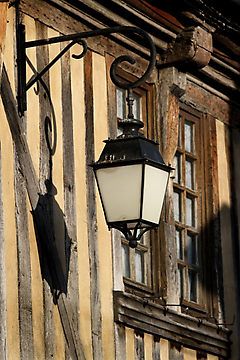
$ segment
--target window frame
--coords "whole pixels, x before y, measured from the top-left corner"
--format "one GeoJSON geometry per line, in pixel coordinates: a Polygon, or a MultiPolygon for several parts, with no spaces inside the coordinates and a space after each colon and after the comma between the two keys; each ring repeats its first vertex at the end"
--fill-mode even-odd
{"type": "MultiPolygon", "coordinates": [[[[187,312],[194,316],[199,313],[205,313],[209,310],[207,304],[206,289],[206,262],[210,255],[205,253],[206,249],[206,239],[204,226],[207,222],[205,209],[206,205],[204,188],[208,180],[206,174],[205,164],[206,150],[206,142],[204,138],[204,115],[200,112],[180,102],[179,111],[179,115],[183,114],[185,119],[195,124],[195,132],[194,136],[196,140],[195,153],[184,150],[183,152],[178,142],[176,153],[181,153],[186,158],[198,162],[198,165],[195,165],[195,178],[199,180],[194,185],[194,190],[189,189],[183,184],[177,184],[173,179],[173,189],[176,189],[185,193],[185,199],[188,195],[196,198],[198,223],[196,228],[175,221],[175,227],[181,229],[185,232],[185,240],[188,233],[189,234],[198,237],[197,243],[198,261],[198,265],[190,264],[184,259],[182,260],[177,258],[177,265],[185,268],[185,275],[183,292],[185,292],[184,296],[179,298],[181,305],[182,312],[187,312]],[[185,295],[189,295],[187,280],[187,274],[188,270],[198,271],[198,301],[193,301],[185,295]]],[[[184,135],[181,128],[180,134],[183,140],[184,135]]],[[[182,169],[182,174],[186,173],[184,165],[182,169]]],[[[187,257],[186,253],[183,248],[183,256],[187,257]]],[[[182,204],[186,210],[186,204],[182,204]]],[[[183,122],[182,127],[185,126],[183,122]]]]}

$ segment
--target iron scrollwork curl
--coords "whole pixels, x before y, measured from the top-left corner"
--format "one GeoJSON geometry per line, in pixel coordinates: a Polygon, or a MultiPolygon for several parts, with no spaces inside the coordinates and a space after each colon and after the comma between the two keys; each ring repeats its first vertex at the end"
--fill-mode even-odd
{"type": "MultiPolygon", "coordinates": [[[[48,71],[74,44],[78,43],[83,46],[83,51],[78,55],[71,55],[76,59],[80,59],[84,57],[88,48],[86,41],[84,39],[100,36],[110,36],[113,34],[133,34],[133,41],[137,42],[141,39],[144,45],[148,47],[150,52],[149,63],[142,77],[131,83],[122,81],[117,74],[117,69],[122,62],[127,62],[133,65],[136,61],[132,56],[126,55],[122,55],[116,58],[113,62],[110,69],[110,74],[112,82],[117,86],[124,89],[131,89],[139,86],[144,83],[151,73],[156,63],[156,51],[155,46],[149,34],[139,28],[131,26],[119,26],[115,27],[92,30],[80,33],[59,36],[51,38],[32,41],[25,42],[19,47],[24,49],[24,51],[29,48],[63,42],[67,41],[71,41],[52,61],[26,84],[25,85],[25,92],[48,71]]],[[[24,39],[24,34],[19,38],[24,39]]],[[[25,59],[26,61],[26,54],[25,59]]]]}
{"type": "Polygon", "coordinates": [[[118,31],[123,33],[128,32],[132,32],[139,35],[148,45],[150,52],[150,57],[148,66],[141,78],[140,78],[133,82],[129,83],[130,82],[125,82],[118,77],[117,73],[117,69],[121,63],[126,62],[131,63],[129,64],[133,65],[137,62],[132,56],[126,55],[122,55],[116,58],[113,62],[110,69],[110,74],[112,82],[117,86],[123,89],[132,89],[139,86],[145,82],[153,70],[155,65],[156,59],[156,49],[154,44],[150,36],[143,30],[138,28],[132,27],[122,27],[122,30],[118,31]]]}

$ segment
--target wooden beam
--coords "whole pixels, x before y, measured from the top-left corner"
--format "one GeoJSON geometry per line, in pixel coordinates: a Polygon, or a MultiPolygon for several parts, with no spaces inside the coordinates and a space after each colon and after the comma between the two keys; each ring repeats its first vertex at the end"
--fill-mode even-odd
{"type": "MultiPolygon", "coordinates": [[[[20,169],[26,182],[26,186],[36,227],[39,243],[43,252],[51,278],[52,282],[57,285],[57,288],[61,288],[64,280],[64,277],[60,262],[57,257],[57,253],[54,244],[54,234],[49,219],[46,215],[47,211],[47,198],[40,194],[40,189],[27,142],[26,137],[23,132],[21,126],[21,121],[18,114],[15,100],[8,77],[5,66],[3,65],[1,81],[1,87],[0,91],[6,115],[12,136],[21,169],[20,169]]],[[[72,359],[85,359],[80,340],[75,332],[69,319],[71,318],[72,310],[71,305],[65,294],[61,292],[56,299],[61,320],[64,332],[71,356],[72,359]]]]}

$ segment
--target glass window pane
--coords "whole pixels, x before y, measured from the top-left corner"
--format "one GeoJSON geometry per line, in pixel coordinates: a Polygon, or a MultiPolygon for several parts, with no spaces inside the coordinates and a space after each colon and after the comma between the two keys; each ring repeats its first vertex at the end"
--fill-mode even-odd
{"type": "Polygon", "coordinates": [[[135,119],[141,120],[141,100],[139,96],[135,94],[133,94],[134,101],[133,104],[133,114],[135,119]]]}
{"type": "Polygon", "coordinates": [[[117,89],[117,117],[121,119],[124,119],[126,115],[126,108],[125,95],[125,91],[121,89],[117,89]]]}
{"type": "Polygon", "coordinates": [[[197,290],[198,274],[195,272],[191,270],[189,270],[188,273],[188,279],[189,285],[188,283],[189,289],[189,297],[190,301],[198,302],[197,301],[197,290]]]}
{"type": "Polygon", "coordinates": [[[181,182],[181,161],[182,157],[181,155],[177,153],[174,158],[174,161],[173,166],[175,170],[174,175],[175,175],[174,182],[178,183],[179,185],[181,182]]]}
{"type": "Polygon", "coordinates": [[[135,253],[135,275],[136,279],[134,279],[138,282],[144,283],[144,253],[136,250],[135,253]]]}
{"type": "Polygon", "coordinates": [[[129,253],[129,249],[128,245],[124,244],[122,244],[122,264],[123,276],[130,278],[130,270],[129,253]]]}
{"type": "Polygon", "coordinates": [[[178,269],[178,280],[179,296],[181,300],[184,296],[184,290],[183,275],[183,270],[180,266],[178,269]]]}
{"type": "Polygon", "coordinates": [[[195,226],[195,199],[194,199],[187,197],[186,200],[186,225],[193,227],[195,226]]]}
{"type": "Polygon", "coordinates": [[[194,189],[194,162],[189,160],[186,160],[185,165],[185,175],[186,187],[191,188],[189,189],[194,189]]]}
{"type": "Polygon", "coordinates": [[[182,124],[182,117],[183,116],[179,115],[179,119],[178,134],[178,146],[181,147],[182,143],[181,138],[182,130],[182,126],[181,128],[182,124]]]}
{"type": "Polygon", "coordinates": [[[181,194],[177,192],[174,192],[174,217],[176,221],[180,222],[181,220],[181,194]]]}
{"type": "Polygon", "coordinates": [[[193,152],[193,124],[187,121],[186,121],[184,125],[185,137],[185,150],[189,152],[193,152]]]}
{"type": "Polygon", "coordinates": [[[177,258],[179,259],[183,259],[183,249],[182,244],[183,246],[182,241],[182,231],[178,229],[176,229],[176,240],[177,254],[177,258]]]}
{"type": "Polygon", "coordinates": [[[194,235],[187,234],[186,240],[187,256],[187,260],[189,264],[195,265],[198,263],[197,248],[197,237],[194,235]]]}

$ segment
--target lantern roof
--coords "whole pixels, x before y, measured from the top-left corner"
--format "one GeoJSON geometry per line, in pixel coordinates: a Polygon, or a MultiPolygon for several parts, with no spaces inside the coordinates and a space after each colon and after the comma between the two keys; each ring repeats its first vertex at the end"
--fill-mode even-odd
{"type": "Polygon", "coordinates": [[[104,141],[106,144],[102,152],[98,161],[94,165],[95,168],[104,167],[126,165],[145,162],[150,163],[158,167],[163,167],[170,172],[172,168],[164,163],[163,159],[158,149],[158,143],[152,140],[147,139],[143,136],[139,135],[132,137],[119,137],[116,139],[109,139],[104,141]]]}

